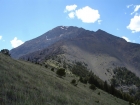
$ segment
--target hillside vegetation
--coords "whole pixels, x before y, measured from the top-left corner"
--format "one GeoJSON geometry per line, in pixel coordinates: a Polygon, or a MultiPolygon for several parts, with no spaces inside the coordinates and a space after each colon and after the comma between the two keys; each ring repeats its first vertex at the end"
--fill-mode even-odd
{"type": "Polygon", "coordinates": [[[9,56],[4,55],[0,52],[0,104],[3,105],[128,105],[129,103],[113,96],[99,89],[93,90],[89,89],[89,86],[79,82],[77,86],[75,86],[70,83],[72,79],[77,79],[77,77],[73,75],[66,73],[66,76],[61,78],[55,74],[56,69],[55,71],[54,69],[54,73],[51,67],[46,67],[27,62],[16,60],[11,59],[9,56]]]}
{"type": "Polygon", "coordinates": [[[115,75],[113,77],[111,80],[112,83],[115,87],[120,88],[124,91],[127,92],[129,92],[130,95],[135,97],[135,99],[140,100],[140,78],[136,76],[136,75],[126,68],[124,67],[118,67],[113,70],[115,75]]]}

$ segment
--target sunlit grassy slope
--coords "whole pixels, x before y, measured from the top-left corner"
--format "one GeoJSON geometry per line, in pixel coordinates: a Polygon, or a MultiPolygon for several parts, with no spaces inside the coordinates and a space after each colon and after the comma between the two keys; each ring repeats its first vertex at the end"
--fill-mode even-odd
{"type": "Polygon", "coordinates": [[[97,89],[94,91],[89,89],[89,85],[85,85],[81,83],[78,84],[77,87],[70,84],[70,82],[73,78],[77,78],[73,76],[67,76],[63,78],[56,77],[56,73],[51,71],[50,68],[46,68],[39,65],[32,64],[32,63],[15,60],[11,58],[0,53],[0,105],[128,105],[128,102],[124,101],[113,96],[99,89],[97,89]]]}

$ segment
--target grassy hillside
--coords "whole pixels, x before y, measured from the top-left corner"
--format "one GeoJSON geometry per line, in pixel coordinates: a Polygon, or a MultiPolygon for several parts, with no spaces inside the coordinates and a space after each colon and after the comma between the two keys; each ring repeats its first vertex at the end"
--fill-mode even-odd
{"type": "Polygon", "coordinates": [[[62,78],[57,77],[55,72],[54,72],[50,70],[52,68],[47,68],[27,62],[15,60],[11,59],[11,58],[0,53],[0,104],[3,105],[128,105],[128,102],[124,101],[113,96],[99,89],[94,90],[90,90],[88,85],[89,84],[85,85],[79,82],[77,86],[73,86],[70,82],[73,78],[77,78],[75,76],[69,75],[67,73],[66,77],[62,78]]]}

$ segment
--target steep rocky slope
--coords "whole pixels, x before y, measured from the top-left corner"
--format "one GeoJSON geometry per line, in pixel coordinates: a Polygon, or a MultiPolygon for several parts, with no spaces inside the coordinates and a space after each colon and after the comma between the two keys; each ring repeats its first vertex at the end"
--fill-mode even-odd
{"type": "MultiPolygon", "coordinates": [[[[140,76],[140,70],[139,72],[140,64],[139,66],[140,58],[139,54],[140,52],[140,46],[139,44],[129,43],[127,42],[123,39],[112,35],[106,32],[99,29],[99,30],[95,32],[82,29],[83,28],[72,27],[72,31],[68,32],[72,34],[65,33],[66,38],[56,41],[54,43],[47,47],[42,50],[27,54],[27,55],[21,57],[19,58],[25,60],[29,59],[36,62],[43,62],[47,59],[51,58],[53,56],[58,56],[62,59],[65,59],[66,62],[69,63],[76,61],[85,62],[83,63],[87,64],[89,69],[91,70],[102,79],[107,81],[111,79],[113,75],[114,75],[112,70],[116,67],[125,67],[132,71],[133,72],[138,76],[140,76]]],[[[57,29],[61,31],[61,28],[57,29]]]]}
{"type": "Polygon", "coordinates": [[[69,27],[63,26],[59,26],[49,31],[38,37],[33,39],[26,42],[20,46],[11,50],[10,53],[12,57],[17,59],[21,56],[35,51],[42,50],[42,49],[47,47],[60,40],[65,39],[70,39],[77,36],[78,35],[84,31],[84,29],[71,26],[69,27]]]}

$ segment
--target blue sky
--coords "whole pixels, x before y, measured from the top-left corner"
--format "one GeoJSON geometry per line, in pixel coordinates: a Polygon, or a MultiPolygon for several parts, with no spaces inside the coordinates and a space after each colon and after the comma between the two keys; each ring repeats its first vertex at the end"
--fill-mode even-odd
{"type": "Polygon", "coordinates": [[[116,36],[122,37],[123,38],[130,42],[135,43],[140,43],[140,1],[138,0],[66,0],[12,0],[0,0],[0,49],[4,49],[5,48],[10,50],[20,45],[28,40],[32,39],[39,36],[57,26],[63,25],[64,26],[73,26],[82,27],[89,30],[96,31],[99,29],[101,29],[116,36]]]}

